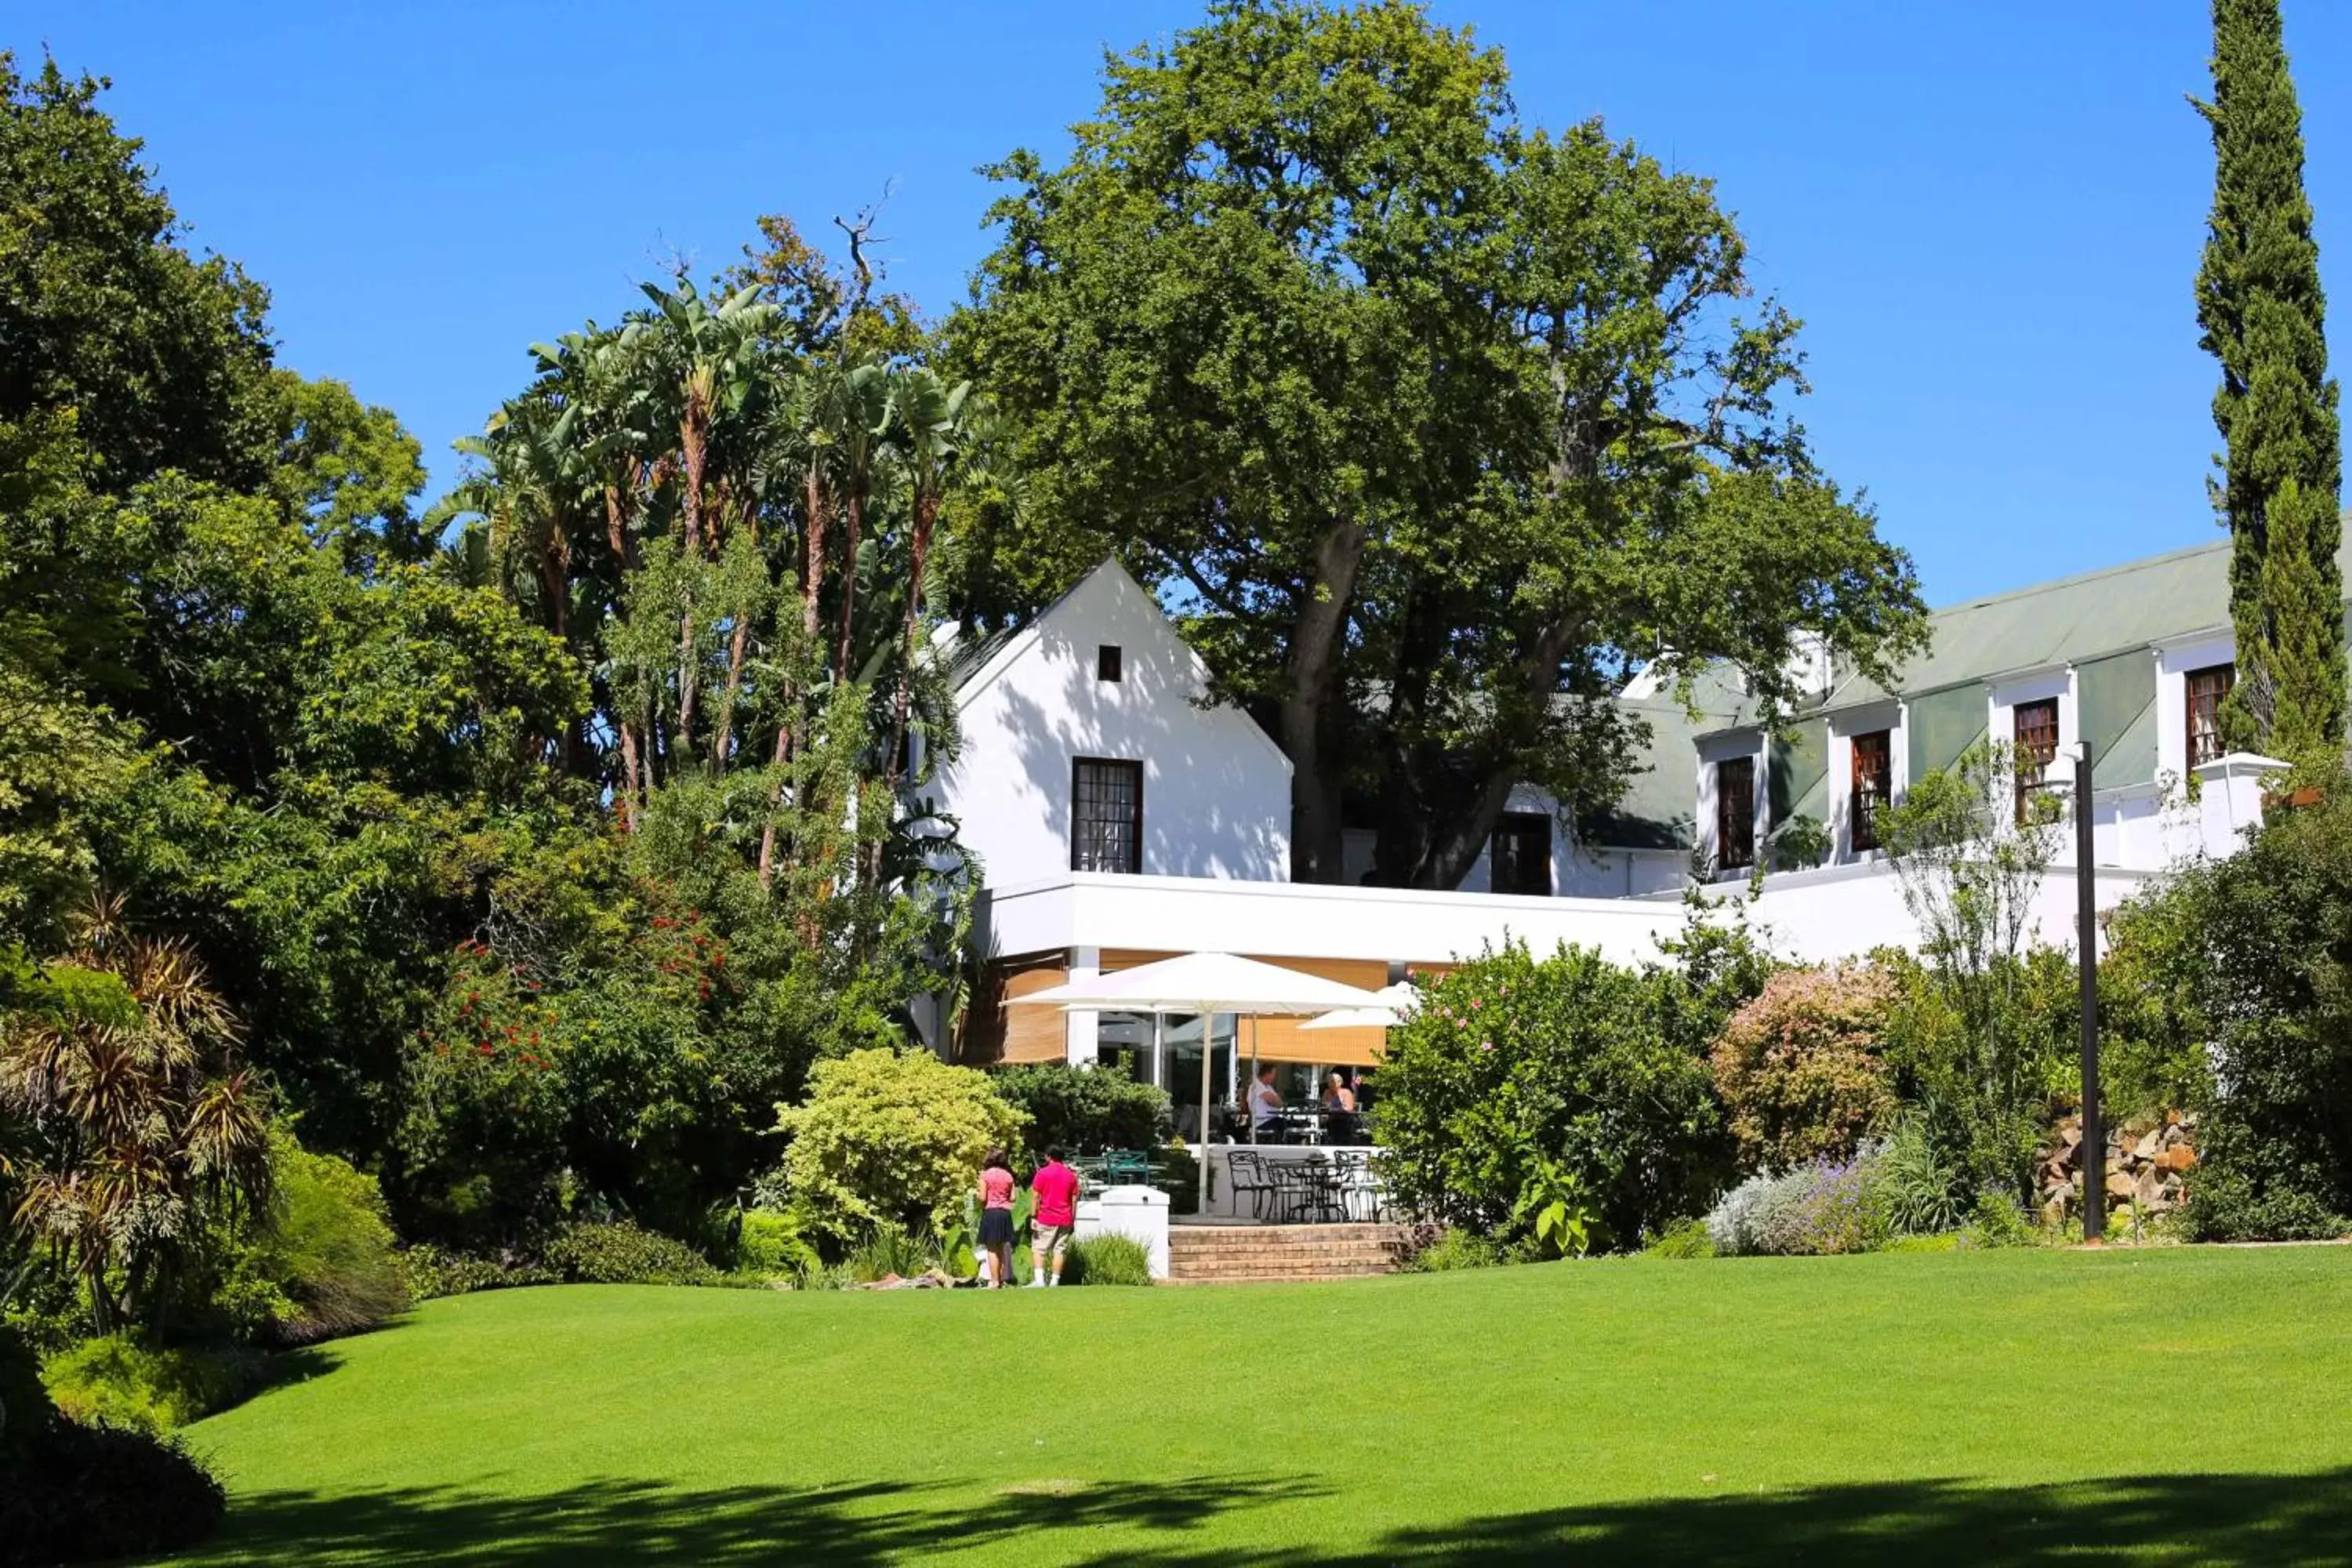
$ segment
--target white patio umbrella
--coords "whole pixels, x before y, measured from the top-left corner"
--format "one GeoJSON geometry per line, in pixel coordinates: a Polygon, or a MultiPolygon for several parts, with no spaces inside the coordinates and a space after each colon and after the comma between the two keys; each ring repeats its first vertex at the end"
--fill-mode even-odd
{"type": "MultiPolygon", "coordinates": [[[[1380,1005],[1378,994],[1258,961],[1222,952],[1195,952],[1009,999],[1007,1005],[1055,1005],[1068,1011],[1119,1011],[1297,1016],[1380,1005]]],[[[1212,1050],[1204,1029],[1202,1056],[1202,1110],[1199,1173],[1201,1206],[1206,1208],[1212,1050]]]]}
{"type": "Polygon", "coordinates": [[[1371,994],[1379,1000],[1376,1006],[1342,1009],[1314,1017],[1298,1026],[1303,1030],[1397,1026],[1419,1006],[1418,990],[1409,982],[1397,982],[1371,994]]]}

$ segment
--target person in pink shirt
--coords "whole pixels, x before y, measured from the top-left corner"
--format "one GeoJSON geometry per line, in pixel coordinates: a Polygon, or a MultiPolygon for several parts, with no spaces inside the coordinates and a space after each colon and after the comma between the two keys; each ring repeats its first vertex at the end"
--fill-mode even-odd
{"type": "Polygon", "coordinates": [[[1029,1184],[1036,1202],[1032,1222],[1033,1276],[1031,1287],[1058,1286],[1062,1274],[1066,1248],[1074,1234],[1079,1180],[1075,1171],[1064,1163],[1059,1146],[1048,1146],[1045,1163],[1035,1171],[1029,1184]]]}
{"type": "Polygon", "coordinates": [[[980,1240],[989,1266],[987,1284],[992,1289],[1002,1289],[1009,1282],[1013,1243],[1014,1239],[1013,1205],[1017,1182],[1003,1149],[989,1151],[977,1185],[982,1209],[980,1240]]]}

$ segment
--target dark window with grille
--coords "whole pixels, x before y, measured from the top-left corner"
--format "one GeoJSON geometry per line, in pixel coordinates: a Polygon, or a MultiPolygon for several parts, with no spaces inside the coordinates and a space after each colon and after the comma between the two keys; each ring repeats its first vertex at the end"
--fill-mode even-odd
{"type": "Polygon", "coordinates": [[[1716,766],[1716,789],[1717,866],[1722,868],[1740,868],[1751,866],[1754,860],[1755,762],[1750,756],[1720,761],[1716,766]]]}
{"type": "Polygon", "coordinates": [[[1123,656],[1120,645],[1097,645],[1097,679],[1104,682],[1116,683],[1121,682],[1123,656]]]}
{"type": "Polygon", "coordinates": [[[2029,814],[2029,801],[2043,784],[2048,768],[2055,759],[2059,744],[2058,700],[2053,698],[2017,705],[2012,709],[2013,727],[2016,822],[2025,824],[2029,814]]]}
{"type": "Polygon", "coordinates": [[[2221,708],[2234,684],[2234,665],[2226,664],[2189,671],[2186,677],[2187,704],[2187,766],[2193,767],[2218,761],[2225,753],[2221,727],[2221,708]]]}
{"type": "Polygon", "coordinates": [[[1074,763],[1071,866],[1074,870],[1136,874],[1140,872],[1142,767],[1139,762],[1080,758],[1074,763]]]}
{"type": "Polygon", "coordinates": [[[1505,813],[1489,839],[1490,889],[1496,893],[1549,897],[1552,892],[1551,838],[1552,820],[1548,815],[1537,813],[1505,813]]]}
{"type": "Polygon", "coordinates": [[[1891,795],[1891,731],[1880,731],[1854,735],[1852,743],[1851,813],[1852,847],[1857,853],[1880,847],[1877,821],[1891,795]]]}

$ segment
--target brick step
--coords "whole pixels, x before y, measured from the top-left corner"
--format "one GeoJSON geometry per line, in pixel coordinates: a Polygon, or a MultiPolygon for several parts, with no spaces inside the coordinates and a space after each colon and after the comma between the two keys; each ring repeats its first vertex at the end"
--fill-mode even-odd
{"type": "Polygon", "coordinates": [[[1394,1265],[1385,1262],[1362,1262],[1339,1266],[1304,1262],[1282,1263],[1260,1260],[1213,1268],[1192,1267],[1172,1271],[1184,1279],[1249,1278],[1306,1278],[1356,1277],[1391,1272],[1394,1265]]]}
{"type": "Polygon", "coordinates": [[[1177,1226],[1171,1231],[1171,1277],[1179,1283],[1292,1282],[1328,1279],[1361,1278],[1393,1272],[1410,1229],[1401,1226],[1334,1224],[1273,1226],[1177,1226]]]}

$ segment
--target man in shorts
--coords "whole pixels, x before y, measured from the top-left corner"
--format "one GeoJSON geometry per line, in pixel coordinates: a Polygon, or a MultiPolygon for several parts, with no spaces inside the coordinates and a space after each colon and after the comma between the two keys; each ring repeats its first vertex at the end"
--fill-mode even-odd
{"type": "Polygon", "coordinates": [[[1031,1187],[1035,1202],[1032,1219],[1033,1287],[1054,1287],[1060,1283],[1066,1249],[1074,1233],[1076,1204],[1080,1183],[1076,1173],[1063,1161],[1063,1150],[1057,1145],[1046,1148],[1046,1161],[1033,1175],[1031,1187]]]}

